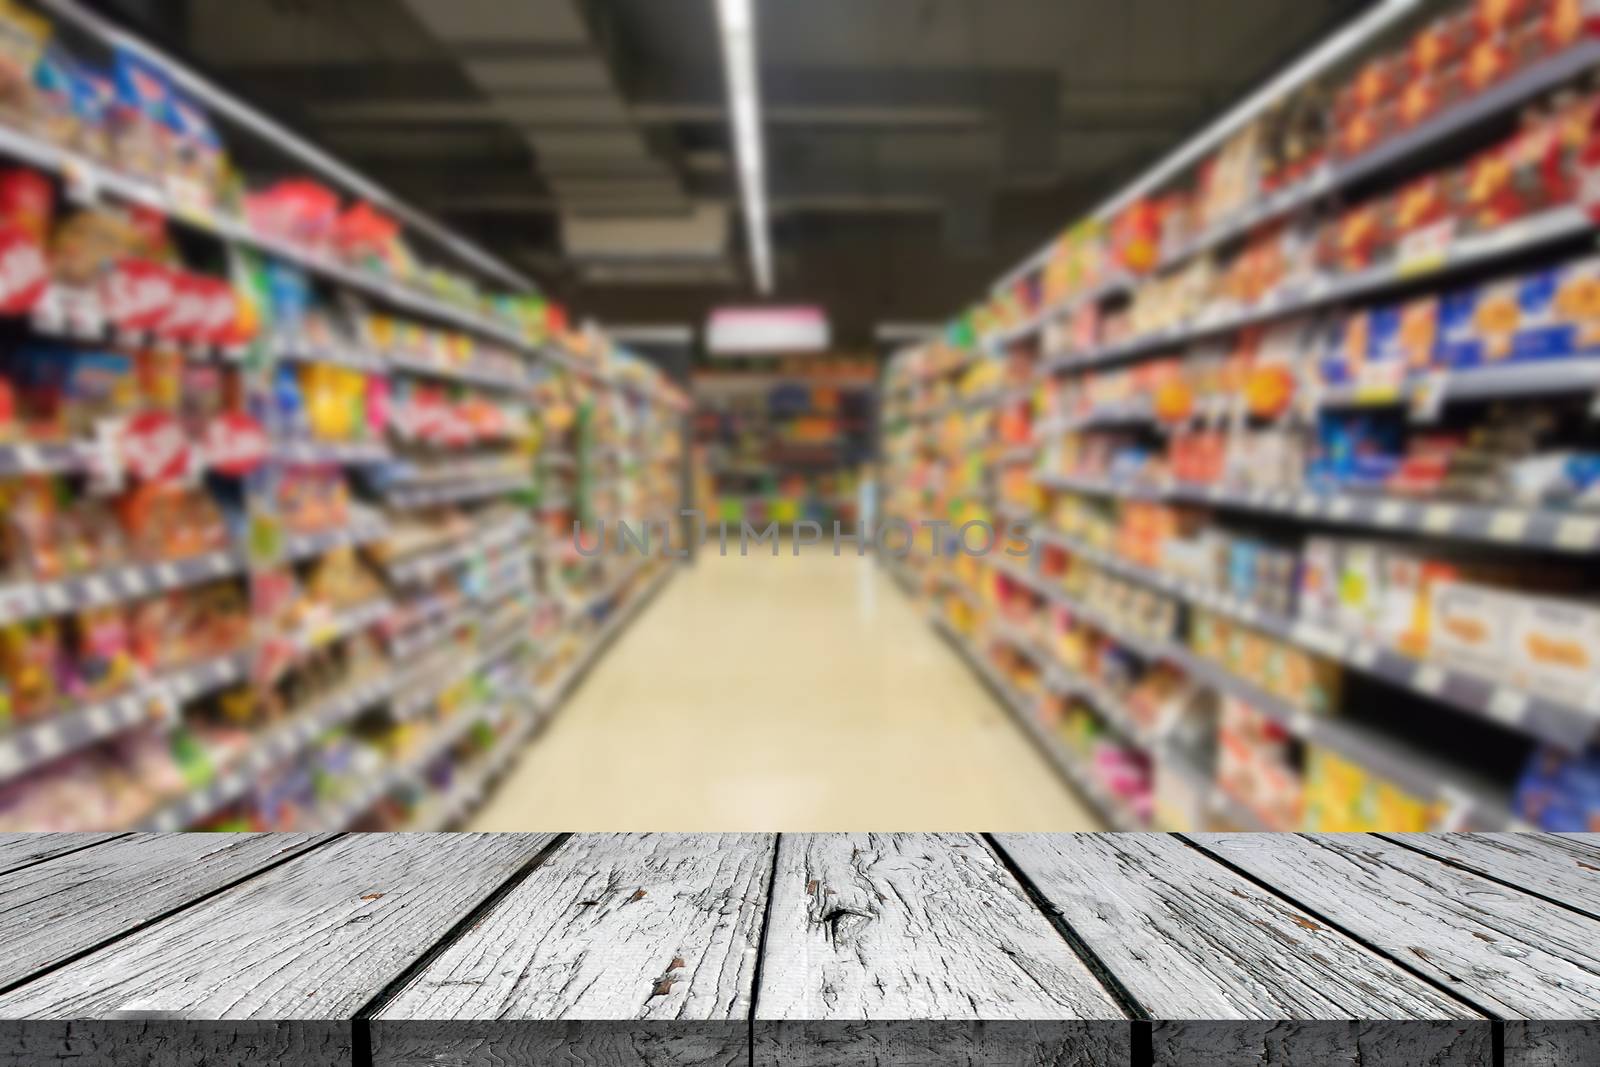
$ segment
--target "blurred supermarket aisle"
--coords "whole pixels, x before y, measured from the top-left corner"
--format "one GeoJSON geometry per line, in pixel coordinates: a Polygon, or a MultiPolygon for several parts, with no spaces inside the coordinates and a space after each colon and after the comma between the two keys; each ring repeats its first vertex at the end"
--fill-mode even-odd
{"type": "Polygon", "coordinates": [[[476,830],[1083,830],[1103,828],[1071,795],[1007,715],[872,561],[812,551],[795,558],[786,550],[778,559],[705,556],[678,576],[624,635],[526,753],[467,828],[476,830]]]}

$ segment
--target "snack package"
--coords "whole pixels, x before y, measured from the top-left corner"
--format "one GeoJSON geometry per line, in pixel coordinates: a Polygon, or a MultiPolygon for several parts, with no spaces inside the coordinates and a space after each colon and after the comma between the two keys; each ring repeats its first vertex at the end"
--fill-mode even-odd
{"type": "Polygon", "coordinates": [[[1588,354],[1600,348],[1600,257],[1590,257],[1529,275],[1522,287],[1519,302],[1521,318],[1513,344],[1513,359],[1557,359],[1588,354]]]}
{"type": "Polygon", "coordinates": [[[1585,603],[1556,598],[1522,596],[1522,604],[1510,621],[1509,662],[1510,677],[1514,683],[1548,698],[1588,708],[1600,693],[1600,609],[1585,603]]]}
{"type": "Polygon", "coordinates": [[[1503,280],[1481,286],[1473,286],[1446,294],[1440,301],[1436,361],[1442,368],[1460,370],[1502,362],[1512,356],[1517,336],[1522,323],[1522,284],[1516,280],[1503,280]]]}
{"type": "Polygon", "coordinates": [[[27,129],[34,113],[34,74],[49,41],[52,29],[46,20],[25,10],[11,0],[0,0],[0,122],[18,129],[27,129]]]}
{"type": "Polygon", "coordinates": [[[1434,656],[1480,675],[1504,676],[1509,669],[1513,628],[1525,601],[1524,595],[1507,593],[1490,587],[1459,580],[1446,579],[1432,583],[1430,591],[1429,651],[1434,656]]]}
{"type": "Polygon", "coordinates": [[[159,182],[174,156],[174,132],[171,121],[174,92],[166,72],[142,56],[125,48],[119,48],[114,56],[113,76],[116,98],[113,110],[113,136],[118,163],[126,171],[159,182]]]}
{"type": "Polygon", "coordinates": [[[1600,752],[1593,749],[1580,753],[1571,753],[1546,746],[1531,756],[1516,789],[1513,805],[1521,818],[1542,830],[1552,832],[1600,832],[1600,752]]]}

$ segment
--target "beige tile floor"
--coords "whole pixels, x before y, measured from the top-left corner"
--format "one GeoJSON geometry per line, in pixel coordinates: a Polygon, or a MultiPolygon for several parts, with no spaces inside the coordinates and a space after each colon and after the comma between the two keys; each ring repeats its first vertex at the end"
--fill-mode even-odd
{"type": "Polygon", "coordinates": [[[602,831],[1043,830],[1100,829],[997,703],[874,561],[810,550],[795,559],[786,547],[780,558],[707,555],[678,573],[602,658],[472,820],[469,829],[602,831]]]}

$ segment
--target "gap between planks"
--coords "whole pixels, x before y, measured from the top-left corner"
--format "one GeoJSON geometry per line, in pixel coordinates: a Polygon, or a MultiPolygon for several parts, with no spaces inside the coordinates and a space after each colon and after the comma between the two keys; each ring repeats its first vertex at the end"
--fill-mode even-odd
{"type": "MultiPolygon", "coordinates": [[[[1216,863],[1305,913],[1354,942],[1365,950],[1389,962],[1445,996],[1460,1001],[1490,1021],[1492,1026],[1503,1023],[1505,1017],[1464,993],[1440,982],[1398,955],[1379,946],[1323,912],[1289,896],[1283,891],[1183,833],[1173,833],[1174,838],[1216,863]]],[[[1502,1060],[1496,1059],[1493,1067],[1502,1067],[1502,1060]]]]}
{"type": "MultiPolygon", "coordinates": [[[[267,873],[325,847],[346,834],[340,833],[317,836],[295,847],[284,849],[277,858],[238,877],[127,927],[117,929],[115,933],[91,943],[13,981],[0,985],[0,997],[8,994],[75,963],[130,936],[155,926],[267,873]]],[[[91,849],[134,835],[119,834],[81,848],[50,855],[44,862],[91,849]]],[[[36,864],[27,864],[17,870],[25,869],[36,864]]]]}
{"type": "MultiPolygon", "coordinates": [[[[993,834],[986,831],[980,836],[1021,888],[1035,908],[1057,932],[1132,1022],[1148,1022],[1154,1018],[1139,1000],[1116,976],[1089,944],[1072,927],[1064,915],[1059,912],[993,834]]],[[[1135,1056],[1135,1067],[1140,1067],[1135,1056]]]]}
{"type": "Polygon", "coordinates": [[[474,908],[468,909],[456,923],[352,1015],[358,1051],[364,1045],[368,1053],[365,1060],[357,1056],[355,1067],[371,1067],[369,1022],[420,974],[543,865],[574,836],[571,832],[560,832],[474,908]]]}

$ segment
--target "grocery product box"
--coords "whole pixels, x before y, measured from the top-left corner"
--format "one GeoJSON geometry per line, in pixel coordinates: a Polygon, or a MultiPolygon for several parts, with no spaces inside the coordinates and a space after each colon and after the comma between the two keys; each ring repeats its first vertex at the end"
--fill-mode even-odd
{"type": "Polygon", "coordinates": [[[1600,607],[1581,602],[1545,597],[1519,596],[1520,605],[1511,620],[1509,650],[1511,679],[1533,692],[1566,703],[1588,705],[1600,698],[1600,607]]]}
{"type": "Polygon", "coordinates": [[[1587,354],[1600,348],[1600,258],[1591,257],[1529,275],[1523,283],[1520,294],[1520,320],[1511,356],[1517,359],[1553,359],[1587,354]]]}
{"type": "Polygon", "coordinates": [[[1458,580],[1441,580],[1432,585],[1430,600],[1430,652],[1438,658],[1479,674],[1502,674],[1509,669],[1513,622],[1525,600],[1524,596],[1458,580]]]}
{"type": "Polygon", "coordinates": [[[1521,281],[1513,279],[1472,286],[1446,294],[1439,302],[1438,338],[1434,362],[1446,369],[1466,369],[1499,363],[1511,358],[1522,319],[1521,306],[1521,281]]]}

